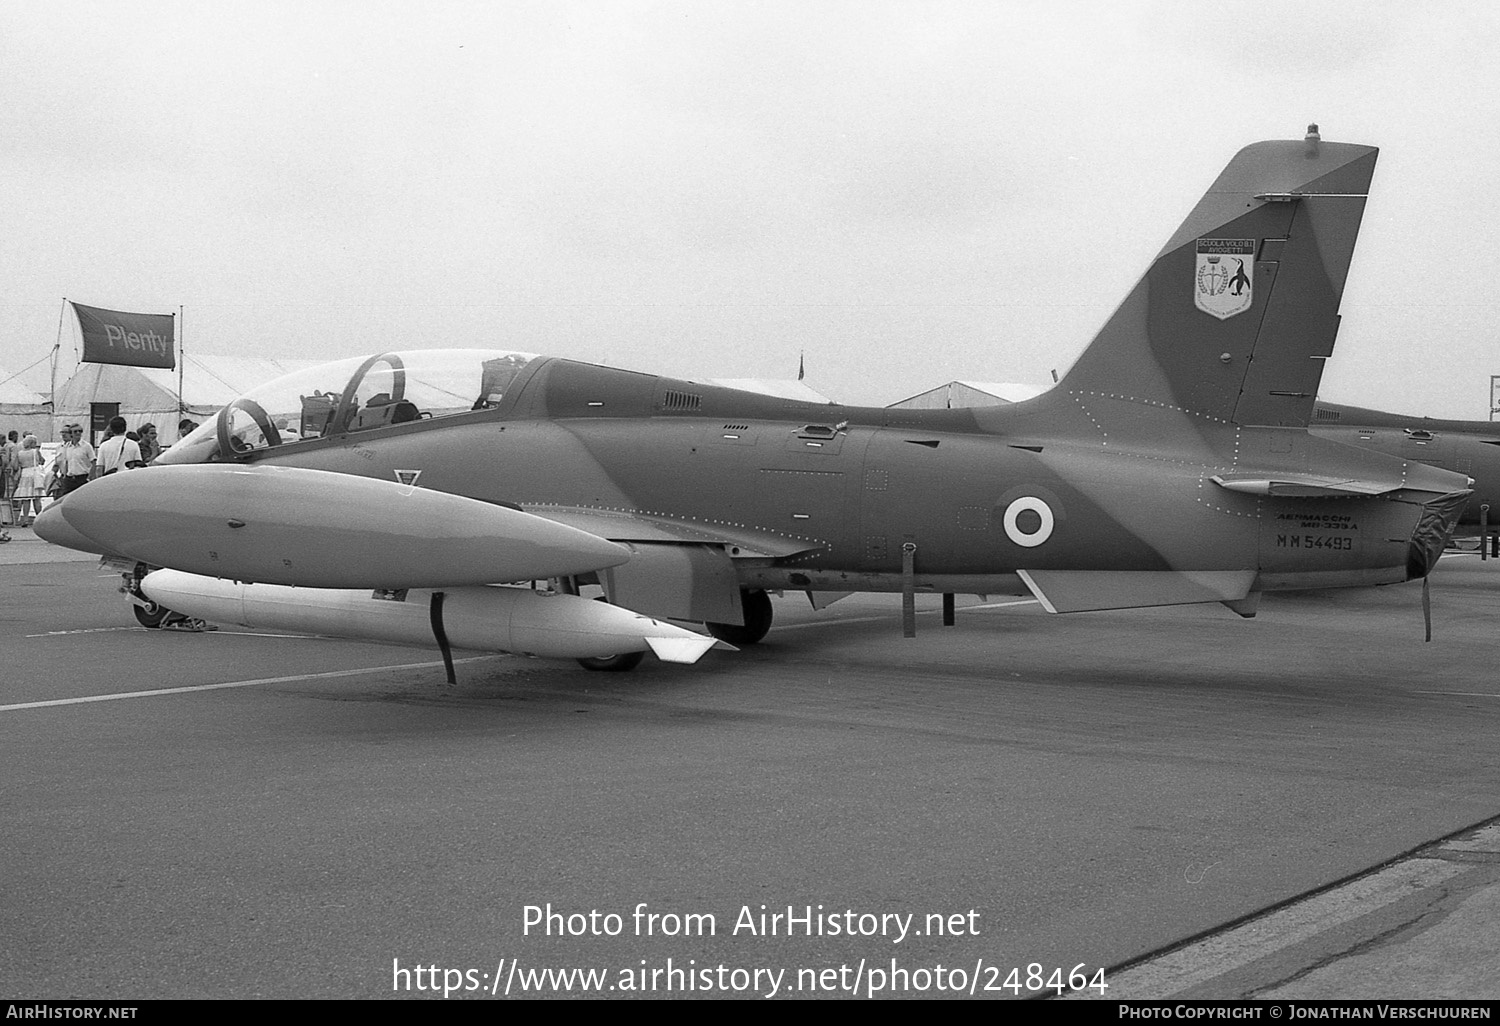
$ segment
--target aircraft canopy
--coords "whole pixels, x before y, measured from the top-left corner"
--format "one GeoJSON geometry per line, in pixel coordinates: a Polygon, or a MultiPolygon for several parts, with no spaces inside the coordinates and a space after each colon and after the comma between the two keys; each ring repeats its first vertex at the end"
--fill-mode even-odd
{"type": "Polygon", "coordinates": [[[449,349],[396,352],[346,359],[293,372],[241,395],[157,459],[164,464],[202,463],[266,448],[365,431],[394,424],[467,413],[495,407],[523,368],[540,357],[534,354],[494,350],[449,349]]]}

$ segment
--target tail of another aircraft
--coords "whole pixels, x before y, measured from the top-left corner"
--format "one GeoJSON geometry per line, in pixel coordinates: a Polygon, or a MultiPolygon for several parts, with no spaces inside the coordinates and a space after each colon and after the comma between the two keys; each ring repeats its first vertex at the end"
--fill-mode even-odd
{"type": "Polygon", "coordinates": [[[1321,142],[1313,125],[1306,139],[1251,144],[1236,155],[1062,381],[1060,388],[1092,407],[1089,396],[1181,410],[1195,416],[1244,425],[1305,426],[1311,418],[1324,361],[1332,352],[1339,322],[1338,310],[1378,152],[1374,147],[1321,142]]]}

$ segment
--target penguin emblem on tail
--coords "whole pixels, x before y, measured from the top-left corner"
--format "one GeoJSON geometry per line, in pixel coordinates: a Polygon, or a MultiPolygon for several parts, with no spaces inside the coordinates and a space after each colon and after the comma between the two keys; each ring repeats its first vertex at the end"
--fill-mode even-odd
{"type": "Polygon", "coordinates": [[[1230,281],[1231,293],[1236,296],[1242,295],[1245,289],[1250,287],[1251,281],[1245,270],[1244,261],[1237,259],[1238,269],[1230,281]]]}

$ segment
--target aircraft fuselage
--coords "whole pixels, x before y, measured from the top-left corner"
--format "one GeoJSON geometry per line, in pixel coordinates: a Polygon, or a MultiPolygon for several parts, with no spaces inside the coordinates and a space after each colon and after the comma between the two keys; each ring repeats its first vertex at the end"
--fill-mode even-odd
{"type": "MultiPolygon", "coordinates": [[[[1196,423],[1180,445],[1114,443],[1091,429],[1089,414],[1062,396],[982,410],[918,411],[811,404],[560,360],[544,361],[494,410],[404,424],[264,450],[252,459],[389,480],[416,477],[417,485],[544,514],[556,510],[622,513],[744,538],[732,556],[741,582],[750,587],[896,591],[903,583],[903,546],[911,545],[917,587],[984,592],[1022,591],[1016,570],[1085,566],[1104,571],[1256,570],[1265,588],[1303,586],[1319,575],[1330,585],[1404,580],[1404,553],[1422,509],[1418,503],[1359,497],[1285,500],[1227,492],[1209,479],[1232,468],[1238,427],[1196,423]],[[1028,424],[1044,415],[1049,427],[1045,442],[1028,436],[1028,424]]],[[[1287,466],[1307,461],[1305,436],[1300,430],[1287,466]]]]}

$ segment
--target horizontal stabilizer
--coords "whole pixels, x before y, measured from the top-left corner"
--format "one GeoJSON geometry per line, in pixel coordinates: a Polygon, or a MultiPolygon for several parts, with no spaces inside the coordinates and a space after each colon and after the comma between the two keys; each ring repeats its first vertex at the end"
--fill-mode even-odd
{"type": "Polygon", "coordinates": [[[1272,474],[1250,473],[1212,476],[1211,481],[1228,490],[1252,495],[1294,497],[1340,497],[1352,495],[1372,496],[1399,490],[1405,485],[1398,481],[1338,477],[1292,472],[1277,472],[1272,474]]]}
{"type": "Polygon", "coordinates": [[[1018,574],[1048,612],[1058,613],[1215,602],[1239,602],[1250,594],[1256,575],[1254,570],[1188,571],[1089,571],[1019,570],[1018,574]]]}

